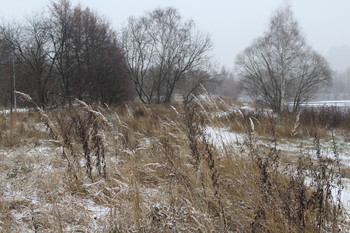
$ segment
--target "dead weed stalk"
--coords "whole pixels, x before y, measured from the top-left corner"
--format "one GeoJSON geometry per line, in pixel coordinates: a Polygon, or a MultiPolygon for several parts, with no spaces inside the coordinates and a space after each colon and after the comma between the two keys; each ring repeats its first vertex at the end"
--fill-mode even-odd
{"type": "Polygon", "coordinates": [[[94,110],[84,102],[76,99],[75,102],[81,106],[81,108],[73,107],[66,108],[64,107],[56,111],[51,115],[38,106],[29,95],[17,91],[15,92],[21,101],[31,104],[36,112],[38,112],[43,122],[49,131],[51,137],[62,149],[62,156],[67,162],[68,166],[68,170],[73,176],[75,180],[79,181],[78,172],[80,169],[80,163],[81,159],[85,160],[85,170],[88,177],[92,180],[94,179],[93,169],[95,169],[98,175],[106,179],[105,147],[104,130],[110,126],[109,123],[105,117],[101,112],[94,110]]]}

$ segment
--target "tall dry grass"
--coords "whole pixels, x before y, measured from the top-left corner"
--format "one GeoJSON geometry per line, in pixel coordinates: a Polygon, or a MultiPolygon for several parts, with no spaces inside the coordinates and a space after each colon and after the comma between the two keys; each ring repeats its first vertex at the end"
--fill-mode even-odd
{"type": "MultiPolygon", "coordinates": [[[[259,135],[270,135],[272,127],[278,135],[282,137],[297,137],[301,138],[306,137],[313,137],[316,135],[321,138],[331,137],[329,133],[331,129],[332,129],[345,133],[349,131],[350,127],[350,112],[336,107],[321,107],[319,108],[306,108],[297,113],[293,113],[285,111],[280,114],[275,114],[266,110],[258,109],[255,111],[243,111],[246,120],[252,119],[255,125],[256,131],[259,135]]],[[[217,122],[228,126],[233,131],[242,132],[246,131],[242,124],[242,121],[236,120],[243,116],[241,111],[231,111],[231,114],[217,118],[217,122]]]]}
{"type": "Polygon", "coordinates": [[[36,113],[18,113],[14,112],[9,114],[0,114],[0,148],[5,148],[10,149],[19,145],[24,145],[29,143],[31,144],[38,145],[40,140],[45,132],[41,131],[40,127],[42,126],[41,122],[36,113]]]}
{"type": "MultiPolygon", "coordinates": [[[[329,191],[336,187],[341,192],[341,176],[336,144],[334,144],[334,155],[331,159],[323,153],[317,136],[313,151],[301,149],[298,161],[294,164],[284,165],[277,147],[280,135],[278,119],[251,113],[246,114],[241,111],[224,116],[213,117],[213,113],[230,110],[228,100],[208,98],[203,100],[197,99],[183,106],[180,102],[169,105],[145,105],[135,101],[112,107],[89,106],[77,100],[78,106],[46,111],[37,108],[37,116],[47,126],[47,133],[40,135],[48,140],[55,153],[42,155],[36,155],[48,161],[52,169],[47,171],[44,164],[34,166],[27,170],[19,169],[16,176],[6,178],[3,182],[20,182],[20,177],[26,176],[35,185],[21,187],[37,193],[44,193],[34,205],[29,199],[14,201],[4,197],[0,201],[0,226],[2,230],[16,230],[19,220],[11,213],[30,209],[21,221],[22,226],[37,232],[65,232],[72,229],[89,232],[249,232],[327,232],[338,231],[342,226],[343,215],[339,195],[329,191]],[[206,131],[206,126],[227,124],[231,121],[247,135],[239,153],[232,145],[225,145],[224,151],[213,145],[206,131]],[[271,139],[269,145],[261,148],[256,139],[262,131],[271,139]],[[82,203],[89,203],[104,210],[103,215],[93,216],[90,209],[82,203]],[[39,174],[37,166],[45,172],[39,174]]],[[[10,174],[12,159],[4,155],[3,172],[10,174]]],[[[295,117],[289,133],[300,127],[295,117]]],[[[28,162],[20,159],[21,167],[28,162]]]]}

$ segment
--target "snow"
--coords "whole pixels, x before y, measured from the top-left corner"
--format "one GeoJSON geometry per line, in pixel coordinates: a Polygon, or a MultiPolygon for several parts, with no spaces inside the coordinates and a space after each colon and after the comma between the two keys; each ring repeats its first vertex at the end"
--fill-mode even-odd
{"type": "MultiPolygon", "coordinates": [[[[84,199],[77,203],[80,205],[85,208],[88,212],[90,212],[94,219],[96,220],[100,220],[105,218],[108,214],[111,208],[100,205],[98,205],[93,201],[89,199],[84,199]]],[[[95,229],[98,229],[99,226],[94,221],[95,229]]]]}
{"type": "MultiPolygon", "coordinates": [[[[204,131],[210,143],[222,151],[229,146],[233,148],[240,149],[246,138],[246,133],[233,132],[228,128],[224,128],[209,126],[205,126],[204,131]]],[[[81,207],[81,215],[88,213],[87,217],[91,218],[90,226],[92,231],[98,231],[101,224],[102,219],[107,219],[111,210],[110,207],[99,204],[90,199],[73,199],[73,197],[64,197],[69,199],[58,204],[63,205],[71,202],[81,207]]],[[[31,200],[31,205],[36,207],[35,211],[39,213],[48,211],[54,208],[51,204],[45,204],[40,206],[41,202],[37,192],[28,192],[28,190],[15,191],[10,182],[6,182],[4,185],[3,196],[4,200],[11,201],[31,200]]],[[[304,146],[312,146],[314,141],[305,139],[295,140],[286,140],[282,139],[278,141],[277,149],[280,150],[292,152],[291,154],[298,154],[300,149],[300,143],[303,142],[304,146]]],[[[37,155],[48,155],[60,148],[52,148],[52,140],[44,140],[36,147],[32,148],[25,152],[26,157],[40,158],[37,155]]],[[[350,143],[344,142],[337,142],[339,155],[342,164],[350,167],[350,143]]],[[[347,213],[350,213],[350,179],[343,178],[344,188],[341,193],[341,201],[347,213]]],[[[257,110],[246,105],[241,107],[232,106],[231,110],[214,113],[211,117],[221,117],[226,116],[233,112],[240,113],[240,111],[255,111],[257,110]]],[[[32,215],[31,210],[27,207],[20,211],[12,211],[12,215],[18,222],[24,226],[23,219],[32,215]]],[[[145,197],[150,202],[160,195],[159,189],[148,188],[141,191],[145,197]]],[[[34,169],[47,174],[51,173],[55,168],[49,163],[45,165],[43,160],[41,164],[32,164],[34,169]]],[[[321,140],[322,152],[331,158],[334,157],[332,150],[332,145],[330,140],[321,140]]],[[[154,143],[155,138],[144,137],[136,150],[149,147],[154,143]]],[[[350,100],[348,101],[318,101],[318,104],[322,104],[327,105],[337,103],[337,106],[350,106],[350,100]]],[[[11,150],[0,150],[0,156],[15,157],[11,150]]],[[[101,181],[93,183],[83,184],[86,189],[96,189],[101,181]]],[[[115,182],[118,182],[119,188],[125,190],[130,189],[127,184],[116,179],[115,182]]],[[[46,131],[45,124],[39,123],[34,126],[38,131],[46,131]]],[[[161,163],[146,163],[144,167],[162,167],[161,163]]],[[[267,140],[258,139],[257,143],[269,146],[267,140]]],[[[65,231],[71,231],[78,230],[73,226],[66,226],[65,231]]],[[[16,112],[29,112],[27,108],[17,109],[16,112]]],[[[9,114],[11,110],[0,110],[0,114],[9,114]]],[[[135,151],[125,150],[124,153],[133,155],[135,151]]],[[[332,189],[333,194],[336,194],[337,189],[332,189]]],[[[178,114],[174,107],[174,114],[178,114]]],[[[311,156],[315,156],[310,149],[311,156]]],[[[271,112],[266,111],[268,115],[271,112]]],[[[111,160],[116,159],[113,156],[111,160]]],[[[315,102],[313,106],[317,106],[315,102]]]]}
{"type": "MultiPolygon", "coordinates": [[[[246,136],[244,133],[230,132],[229,129],[208,126],[205,128],[205,132],[208,137],[210,142],[220,150],[224,148],[229,145],[237,147],[235,148],[241,148],[238,146],[243,144],[246,136]]],[[[283,151],[288,151],[292,154],[298,155],[300,150],[300,144],[303,143],[303,148],[308,147],[313,147],[313,141],[311,140],[299,139],[301,140],[289,141],[279,141],[277,145],[277,149],[283,151]]],[[[337,143],[339,158],[342,165],[350,166],[350,143],[337,143]]],[[[346,212],[350,215],[350,179],[344,178],[343,179],[344,188],[341,193],[341,201],[346,212]]],[[[321,142],[321,151],[322,155],[330,158],[334,158],[334,154],[332,149],[333,145],[331,140],[327,140],[323,139],[321,142]]],[[[316,152],[312,149],[304,149],[306,153],[310,155],[312,158],[316,158],[316,152]]],[[[257,139],[257,143],[260,145],[264,145],[269,146],[267,141],[257,139]]],[[[334,195],[332,196],[336,197],[337,189],[333,189],[332,191],[334,195]]]]}
{"type": "Polygon", "coordinates": [[[313,107],[331,106],[342,107],[350,107],[350,100],[338,100],[336,101],[314,101],[302,104],[302,106],[313,107]]]}
{"type": "MultiPolygon", "coordinates": [[[[16,108],[18,109],[13,109],[12,112],[21,113],[27,112],[30,110],[27,108],[16,108]]],[[[0,114],[6,114],[4,115],[9,114],[11,113],[11,110],[10,109],[6,109],[4,110],[0,110],[0,114]]]]}
{"type": "MultiPolygon", "coordinates": [[[[343,182],[344,188],[341,193],[341,199],[340,197],[343,206],[347,213],[348,214],[350,214],[350,179],[344,178],[343,177],[343,182]]],[[[332,190],[333,196],[337,193],[338,190],[334,189],[332,190]]]]}
{"type": "Polygon", "coordinates": [[[221,149],[225,146],[231,144],[236,143],[236,146],[239,143],[243,143],[244,139],[244,134],[242,133],[231,132],[224,128],[220,128],[208,126],[205,128],[205,132],[209,139],[209,142],[221,149]]]}

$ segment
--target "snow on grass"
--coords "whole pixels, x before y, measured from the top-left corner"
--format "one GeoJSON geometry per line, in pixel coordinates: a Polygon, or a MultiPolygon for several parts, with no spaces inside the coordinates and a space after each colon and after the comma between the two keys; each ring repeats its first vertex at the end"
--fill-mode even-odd
{"type": "MultiPolygon", "coordinates": [[[[341,193],[341,197],[340,198],[343,206],[347,213],[349,219],[348,219],[350,222],[350,179],[344,178],[343,177],[343,182],[344,188],[341,193]]],[[[334,189],[332,191],[333,195],[337,193],[338,190],[334,189]]]]}
{"type": "Polygon", "coordinates": [[[224,128],[220,128],[208,126],[205,128],[205,132],[208,137],[210,143],[217,147],[221,149],[225,146],[230,145],[236,145],[244,142],[244,134],[242,133],[231,132],[224,128]]]}
{"type": "MultiPolygon", "coordinates": [[[[303,139],[282,139],[278,141],[277,149],[284,151],[291,152],[291,154],[297,155],[300,154],[300,150],[302,150],[304,154],[307,154],[311,156],[311,158],[316,158],[316,152],[314,146],[314,142],[312,138],[308,139],[301,138],[303,139]]],[[[338,154],[341,164],[348,166],[350,166],[350,143],[345,142],[340,138],[336,138],[336,145],[338,154]]],[[[333,143],[331,139],[320,139],[320,143],[322,156],[332,159],[336,158],[333,151],[333,143]]]]}
{"type": "MultiPolygon", "coordinates": [[[[236,146],[236,148],[241,148],[238,146],[243,144],[245,140],[245,133],[230,132],[228,129],[208,126],[205,128],[205,132],[209,139],[209,142],[221,150],[227,146],[236,146]]],[[[293,156],[297,156],[300,154],[300,150],[304,151],[305,155],[311,156],[312,158],[316,158],[316,152],[314,149],[314,144],[313,139],[283,139],[278,141],[277,150],[281,151],[285,151],[289,154],[293,156]]],[[[350,167],[350,143],[344,142],[339,137],[336,143],[339,157],[341,164],[350,167]]],[[[342,190],[340,198],[346,212],[350,215],[350,179],[346,178],[343,178],[344,189],[342,190]]],[[[320,142],[321,146],[321,150],[322,156],[334,159],[333,144],[332,139],[321,139],[320,142]]],[[[258,145],[263,145],[269,147],[271,146],[267,140],[258,139],[257,142],[258,145]]],[[[332,191],[334,197],[336,197],[338,190],[334,188],[332,191]]]]}
{"type": "Polygon", "coordinates": [[[100,221],[104,219],[108,219],[107,217],[110,211],[110,208],[108,207],[96,204],[93,200],[87,199],[79,199],[81,200],[75,202],[75,204],[80,206],[83,210],[87,211],[88,213],[91,217],[92,221],[91,225],[93,230],[98,230],[100,227],[101,226],[99,222],[100,221]]]}
{"type": "MultiPolygon", "coordinates": [[[[103,204],[97,203],[92,199],[88,197],[82,198],[78,195],[72,195],[68,193],[61,179],[66,168],[59,158],[61,152],[59,148],[52,147],[52,143],[44,141],[39,146],[33,147],[29,145],[23,147],[13,148],[4,152],[0,151],[0,157],[6,158],[0,165],[2,171],[0,174],[0,202],[10,206],[8,212],[10,217],[16,224],[12,230],[16,232],[37,232],[34,226],[37,226],[39,231],[47,229],[54,229],[58,230],[58,226],[52,226],[58,222],[54,213],[55,211],[64,221],[61,229],[65,232],[93,232],[99,232],[110,214],[110,208],[103,204]]],[[[86,185],[87,190],[94,185],[98,186],[98,183],[86,185]]],[[[92,191],[98,190],[96,186],[92,191]]]]}
{"type": "MultiPolygon", "coordinates": [[[[17,113],[22,113],[29,112],[29,109],[27,108],[16,108],[18,109],[13,109],[12,112],[17,113]]],[[[5,110],[0,110],[0,114],[6,114],[4,115],[9,114],[11,113],[11,110],[9,109],[3,109],[5,110]]]]}

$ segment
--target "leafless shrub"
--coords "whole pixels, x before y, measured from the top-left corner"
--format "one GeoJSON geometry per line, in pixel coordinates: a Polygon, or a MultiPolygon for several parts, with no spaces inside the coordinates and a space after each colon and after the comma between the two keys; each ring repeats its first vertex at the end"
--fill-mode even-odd
{"type": "Polygon", "coordinates": [[[76,108],[62,109],[54,114],[54,116],[50,116],[34,102],[32,98],[28,95],[20,92],[16,92],[20,100],[30,103],[39,114],[42,120],[48,129],[52,138],[61,146],[63,158],[68,162],[68,169],[76,180],[78,180],[77,172],[80,168],[81,154],[85,160],[86,172],[89,178],[93,180],[92,168],[95,168],[99,175],[106,178],[105,150],[104,141],[104,134],[103,129],[109,126],[107,119],[98,111],[93,110],[92,108],[82,101],[76,100],[77,103],[82,106],[82,109],[76,108]],[[81,144],[81,149],[77,148],[76,144],[81,144]]]}

